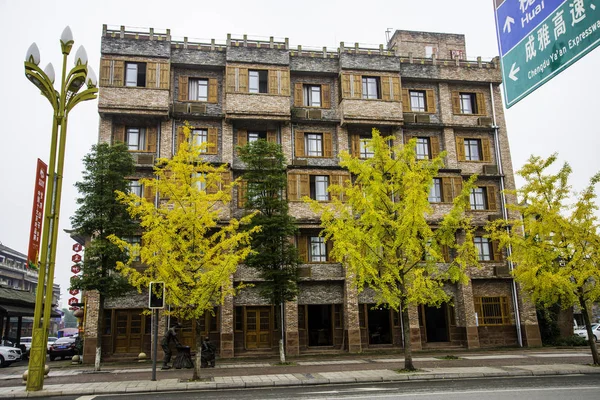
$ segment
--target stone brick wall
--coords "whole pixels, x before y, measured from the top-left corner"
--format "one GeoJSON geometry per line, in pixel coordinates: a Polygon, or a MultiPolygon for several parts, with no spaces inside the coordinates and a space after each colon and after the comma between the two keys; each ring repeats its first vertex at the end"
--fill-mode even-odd
{"type": "Polygon", "coordinates": [[[290,61],[289,52],[290,51],[286,50],[263,48],[239,47],[232,47],[227,48],[226,59],[228,63],[235,62],[264,64],[281,65],[289,65],[290,61]]]}
{"type": "Polygon", "coordinates": [[[354,54],[343,52],[339,56],[340,68],[345,70],[347,69],[364,70],[375,71],[398,72],[400,68],[400,61],[398,57],[390,56],[385,56],[377,54],[366,55],[360,54],[354,54]]]}
{"type": "Polygon", "coordinates": [[[265,94],[249,93],[228,93],[224,111],[231,114],[252,116],[258,119],[267,119],[270,117],[289,117],[290,113],[289,98],[285,96],[278,96],[265,94]]]}
{"type": "Polygon", "coordinates": [[[399,102],[377,100],[357,99],[343,99],[340,104],[340,110],[342,123],[364,123],[377,125],[394,124],[398,124],[402,117],[402,104],[399,102]]]}
{"type": "Polygon", "coordinates": [[[132,109],[136,109],[136,113],[140,114],[157,115],[167,115],[169,108],[169,91],[162,89],[154,89],[131,87],[99,87],[99,102],[98,106],[101,111],[106,112],[111,111],[115,113],[129,113],[132,109]]]}
{"type": "Polygon", "coordinates": [[[300,282],[299,289],[300,287],[300,292],[298,296],[298,305],[309,304],[343,304],[344,298],[344,289],[343,282],[300,282]]]}
{"type": "Polygon", "coordinates": [[[425,58],[426,54],[426,46],[436,47],[439,58],[446,59],[451,59],[450,50],[461,50],[466,58],[466,47],[465,36],[461,34],[455,34],[396,30],[388,44],[388,48],[395,48],[397,55],[408,56],[410,52],[415,57],[425,58]]]}
{"type": "Polygon", "coordinates": [[[117,37],[103,36],[101,43],[101,53],[105,54],[133,56],[159,57],[166,58],[170,57],[171,53],[171,47],[170,42],[154,40],[141,40],[121,38],[117,37]]]}
{"type": "Polygon", "coordinates": [[[304,56],[300,55],[295,55],[290,58],[290,67],[291,71],[306,72],[315,72],[327,74],[338,74],[340,68],[339,66],[339,58],[333,58],[311,57],[307,55],[304,56]]]}
{"type": "Polygon", "coordinates": [[[171,60],[172,64],[185,65],[216,66],[224,66],[226,63],[226,54],[224,51],[212,50],[207,51],[195,49],[173,48],[171,51],[171,60]]]}
{"type": "Polygon", "coordinates": [[[173,74],[173,78],[171,95],[172,101],[180,103],[179,79],[182,75],[191,79],[197,78],[200,79],[216,79],[218,84],[217,95],[217,103],[212,103],[200,101],[183,101],[186,103],[202,104],[206,105],[206,113],[202,114],[204,116],[221,116],[223,111],[224,76],[222,70],[213,70],[205,69],[201,70],[188,68],[174,68],[173,74]]]}

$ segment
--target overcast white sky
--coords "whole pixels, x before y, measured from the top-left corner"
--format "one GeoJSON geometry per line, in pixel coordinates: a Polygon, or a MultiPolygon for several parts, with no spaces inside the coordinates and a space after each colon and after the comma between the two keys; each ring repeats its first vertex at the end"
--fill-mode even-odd
{"type": "MultiPolygon", "coordinates": [[[[29,45],[36,41],[41,53],[41,68],[51,61],[59,77],[61,65],[59,38],[65,26],[71,26],[75,41],[73,56],[78,45],[85,45],[91,64],[98,74],[102,25],[163,29],[170,28],[172,36],[223,41],[227,34],[283,38],[288,36],[291,45],[338,48],[339,42],[384,45],[386,28],[466,34],[468,58],[480,56],[488,60],[499,54],[495,32],[493,0],[449,0],[343,1],[311,0],[288,2],[280,0],[229,1],[143,0],[64,1],[52,0],[0,0],[0,25],[4,33],[0,66],[0,110],[2,122],[0,130],[0,243],[27,254],[36,162],[38,157],[48,163],[52,112],[50,105],[24,76],[23,61],[29,45]]],[[[561,162],[568,161],[574,169],[572,185],[583,190],[592,174],[600,170],[598,151],[600,147],[597,97],[600,92],[600,50],[597,49],[506,112],[506,118],[514,168],[519,169],[531,154],[545,156],[558,151],[561,162]]],[[[81,179],[82,159],[98,138],[97,101],[79,104],[70,114],[55,279],[61,286],[61,303],[67,306],[73,240],[62,230],[70,227],[70,217],[75,211],[77,193],[73,185],[81,179]]]]}

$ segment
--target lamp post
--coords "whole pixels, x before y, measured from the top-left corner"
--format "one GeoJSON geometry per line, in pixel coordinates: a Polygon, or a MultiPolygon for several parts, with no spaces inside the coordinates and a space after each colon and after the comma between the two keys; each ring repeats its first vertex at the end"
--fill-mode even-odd
{"type": "Polygon", "coordinates": [[[47,98],[53,109],[53,116],[48,176],[40,258],[30,357],[26,391],[37,391],[43,389],[44,372],[47,349],[47,338],[51,309],[59,219],[68,115],[75,105],[83,101],[97,98],[96,77],[92,69],[87,64],[87,55],[82,45],[76,52],[75,66],[67,73],[67,59],[74,43],[71,29],[67,26],[62,33],[60,40],[63,57],[63,66],[59,90],[54,89],[55,72],[51,63],[43,70],[38,67],[40,56],[37,46],[34,42],[28,49],[24,65],[26,77],[40,90],[42,95],[47,98]],[[78,93],[85,83],[88,88],[78,93]]]}

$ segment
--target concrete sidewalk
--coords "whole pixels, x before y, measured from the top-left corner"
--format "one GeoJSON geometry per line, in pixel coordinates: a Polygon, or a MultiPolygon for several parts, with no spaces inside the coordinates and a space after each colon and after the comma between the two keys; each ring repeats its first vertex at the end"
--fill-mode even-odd
{"type": "Polygon", "coordinates": [[[413,361],[419,372],[405,373],[396,371],[403,365],[403,358],[375,358],[364,355],[326,360],[308,360],[295,362],[293,368],[276,367],[273,363],[252,363],[239,361],[219,364],[215,369],[203,370],[202,381],[190,382],[191,370],[171,370],[161,372],[158,381],[150,381],[152,368],[147,365],[120,367],[108,367],[101,372],[92,372],[89,367],[54,368],[45,380],[44,390],[36,392],[26,392],[20,376],[26,367],[19,368],[18,373],[0,375],[0,379],[13,385],[0,388],[0,398],[42,397],[66,395],[83,395],[216,389],[225,388],[239,388],[375,382],[514,376],[529,376],[575,374],[600,374],[600,369],[580,362],[586,360],[586,354],[578,351],[546,351],[532,352],[514,351],[501,354],[488,353],[478,354],[461,354],[446,367],[438,365],[444,364],[443,357],[414,357],[413,361]],[[293,372],[273,373],[275,368],[293,369],[293,372]],[[74,383],[65,383],[76,377],[81,381],[74,383]],[[189,379],[183,379],[181,375],[187,375],[189,379]],[[496,365],[484,366],[485,362],[496,365]]]}

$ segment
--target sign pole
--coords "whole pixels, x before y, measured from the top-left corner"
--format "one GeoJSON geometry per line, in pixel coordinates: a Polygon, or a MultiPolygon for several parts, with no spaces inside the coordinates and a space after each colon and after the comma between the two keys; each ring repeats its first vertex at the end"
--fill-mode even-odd
{"type": "Polygon", "coordinates": [[[153,347],[152,352],[153,350],[152,361],[152,376],[151,381],[156,381],[157,356],[158,338],[158,309],[153,309],[153,347]]]}
{"type": "Polygon", "coordinates": [[[156,381],[157,348],[158,346],[158,320],[159,314],[158,310],[164,308],[165,300],[165,286],[164,282],[150,282],[148,292],[148,307],[153,310],[153,315],[154,319],[153,324],[153,341],[152,350],[153,354],[152,359],[152,381],[156,381]]]}

